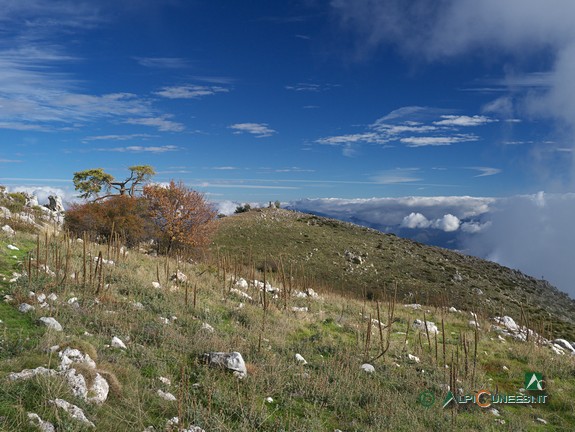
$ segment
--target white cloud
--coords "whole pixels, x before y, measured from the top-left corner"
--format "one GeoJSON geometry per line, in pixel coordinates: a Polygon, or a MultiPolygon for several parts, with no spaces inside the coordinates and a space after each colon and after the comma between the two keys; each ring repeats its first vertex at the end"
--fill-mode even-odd
{"type": "Polygon", "coordinates": [[[100,151],[119,152],[142,153],[163,153],[168,152],[175,151],[179,150],[179,147],[172,145],[167,145],[163,146],[132,146],[109,148],[101,148],[96,150],[100,151]]]}
{"type": "Polygon", "coordinates": [[[264,123],[237,123],[229,126],[230,129],[233,129],[235,134],[250,133],[258,138],[269,137],[278,132],[268,127],[268,125],[264,123]]]}
{"type": "Polygon", "coordinates": [[[400,141],[410,147],[435,146],[446,146],[451,145],[457,143],[475,141],[479,140],[478,136],[471,134],[466,135],[446,136],[433,136],[415,137],[411,137],[401,138],[400,141]]]}
{"type": "Polygon", "coordinates": [[[460,226],[460,219],[450,214],[445,214],[442,218],[431,221],[426,218],[423,214],[413,212],[404,217],[400,225],[401,228],[420,229],[432,228],[441,230],[445,232],[453,232],[458,230],[460,226]]]}
{"type": "Polygon", "coordinates": [[[531,275],[539,278],[543,276],[552,283],[575,298],[575,267],[573,263],[575,259],[575,232],[572,228],[575,211],[575,194],[545,194],[541,192],[533,195],[520,196],[498,199],[492,206],[492,210],[489,215],[489,225],[482,227],[481,232],[464,238],[466,251],[475,255],[488,258],[508,267],[517,268],[531,275]]]}
{"type": "Polygon", "coordinates": [[[421,213],[416,213],[412,212],[407,216],[404,217],[400,225],[401,227],[413,229],[418,228],[428,228],[431,224],[429,220],[421,213]]]}
{"type": "MultiPolygon", "coordinates": [[[[403,0],[334,0],[329,4],[343,27],[357,35],[358,55],[370,55],[382,44],[396,46],[403,53],[420,62],[422,58],[430,61],[443,60],[460,56],[483,55],[492,63],[500,61],[507,72],[505,77],[492,83],[497,86],[505,86],[509,93],[486,105],[484,111],[497,113],[506,118],[516,118],[516,113],[543,118],[560,119],[557,130],[563,133],[565,125],[573,138],[575,134],[575,29],[571,18],[575,15],[575,3],[571,0],[556,0],[549,2],[538,0],[450,0],[439,2],[424,0],[411,0],[408,7],[403,0]],[[547,69],[541,69],[541,56],[545,57],[550,65],[547,69]],[[536,65],[537,69],[528,69],[529,65],[536,65]]],[[[575,147],[575,140],[571,139],[571,147],[575,147]]]]}
{"type": "Polygon", "coordinates": [[[141,65],[145,67],[153,68],[157,68],[178,69],[185,68],[189,66],[188,60],[182,58],[170,57],[135,57],[134,59],[141,65]]]}
{"type": "Polygon", "coordinates": [[[478,126],[489,123],[498,121],[496,119],[492,119],[488,117],[480,115],[469,116],[463,115],[460,116],[456,115],[445,115],[441,116],[443,120],[433,122],[435,125],[444,126],[461,126],[465,127],[472,126],[478,126]]]}
{"type": "Polygon", "coordinates": [[[476,141],[480,139],[478,135],[460,132],[459,128],[468,127],[477,127],[482,126],[495,120],[485,116],[476,115],[472,116],[445,114],[445,109],[430,108],[415,106],[410,106],[397,109],[378,119],[367,127],[365,131],[359,133],[338,135],[315,139],[315,143],[339,146],[349,149],[351,144],[358,144],[365,143],[386,145],[390,146],[395,143],[405,144],[409,147],[436,146],[445,146],[465,142],[476,141]]]}
{"type": "Polygon", "coordinates": [[[472,234],[476,234],[489,227],[490,226],[490,222],[489,221],[484,223],[476,222],[466,222],[462,223],[460,227],[463,232],[472,234]]]}
{"type": "Polygon", "coordinates": [[[470,167],[467,169],[476,170],[480,172],[481,173],[475,176],[476,177],[482,177],[496,175],[502,172],[502,170],[498,168],[488,167],[470,167]]]}
{"type": "Polygon", "coordinates": [[[458,230],[460,226],[460,220],[456,216],[449,214],[445,214],[442,218],[437,220],[433,222],[431,226],[434,228],[439,229],[445,232],[453,232],[458,230]]]}
{"type": "Polygon", "coordinates": [[[375,228],[384,230],[388,227],[399,226],[402,222],[405,216],[411,213],[420,213],[432,221],[441,219],[448,215],[456,216],[460,220],[475,220],[490,212],[490,209],[496,198],[460,196],[412,197],[355,199],[331,198],[306,199],[289,202],[290,207],[298,210],[322,214],[344,220],[351,221],[375,228]]]}
{"type": "Polygon", "coordinates": [[[286,89],[298,92],[320,92],[329,90],[341,86],[336,84],[328,84],[306,83],[296,83],[298,84],[284,86],[286,89]]]}
{"type": "Polygon", "coordinates": [[[69,189],[65,189],[48,186],[12,186],[7,188],[9,192],[24,192],[28,194],[36,196],[40,205],[48,204],[48,196],[52,195],[56,196],[60,196],[65,204],[69,202],[78,201],[73,191],[69,189]]]}
{"type": "Polygon", "coordinates": [[[374,133],[363,133],[359,134],[351,134],[335,136],[317,139],[316,142],[320,144],[335,145],[339,145],[351,143],[357,143],[361,142],[372,143],[383,142],[378,134],[374,133]]]}
{"type": "Polygon", "coordinates": [[[220,93],[225,93],[229,92],[229,89],[219,86],[202,86],[189,84],[178,86],[164,87],[159,91],[154,94],[171,99],[195,99],[220,93]]]}
{"type": "Polygon", "coordinates": [[[159,131],[168,132],[182,132],[185,128],[183,124],[168,120],[171,116],[165,115],[160,117],[136,118],[131,118],[124,121],[128,124],[139,125],[154,127],[158,128],[159,131]]]}
{"type": "Polygon", "coordinates": [[[373,181],[380,184],[397,184],[408,183],[415,182],[423,180],[415,175],[420,170],[416,168],[398,168],[396,169],[384,171],[373,177],[372,178],[373,181]]]}
{"type": "Polygon", "coordinates": [[[93,136],[89,136],[83,139],[84,142],[91,141],[125,141],[137,139],[143,139],[154,138],[154,135],[146,134],[126,134],[124,135],[109,135],[93,136]]]}

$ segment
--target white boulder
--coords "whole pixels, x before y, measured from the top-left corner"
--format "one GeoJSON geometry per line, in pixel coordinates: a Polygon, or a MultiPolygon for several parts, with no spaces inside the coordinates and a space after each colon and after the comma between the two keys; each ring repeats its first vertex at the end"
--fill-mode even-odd
{"type": "Polygon", "coordinates": [[[434,322],[428,321],[423,322],[422,320],[416,319],[413,323],[413,327],[423,332],[426,332],[426,328],[427,326],[427,331],[431,334],[437,334],[440,332],[434,322]]]}
{"type": "Polygon", "coordinates": [[[157,391],[158,396],[163,399],[169,401],[176,401],[177,399],[174,395],[168,392],[165,392],[159,389],[157,391]]]}
{"type": "Polygon", "coordinates": [[[297,360],[300,364],[305,365],[308,363],[302,355],[298,353],[296,353],[295,356],[296,362],[297,360]]]}
{"type": "Polygon", "coordinates": [[[3,227],[2,225],[1,231],[7,235],[7,236],[11,237],[15,235],[15,231],[8,225],[4,225],[3,227]]]}
{"type": "Polygon", "coordinates": [[[18,309],[21,313],[27,313],[32,311],[35,309],[34,306],[31,305],[26,303],[21,303],[18,309]]]}
{"type": "Polygon", "coordinates": [[[513,332],[517,332],[521,329],[519,327],[511,317],[507,316],[502,316],[504,317],[498,317],[494,318],[495,322],[502,325],[510,331],[513,332]]]}
{"type": "Polygon", "coordinates": [[[244,360],[242,356],[239,352],[212,352],[204,354],[204,359],[210,366],[214,366],[228,369],[233,371],[235,375],[239,378],[243,378],[247,375],[247,371],[244,360]]]}
{"type": "Polygon", "coordinates": [[[53,404],[67,412],[71,417],[91,427],[95,428],[94,423],[87,419],[82,409],[62,399],[56,399],[48,401],[53,404]]]}
{"type": "Polygon", "coordinates": [[[38,319],[40,322],[50,329],[57,331],[62,331],[63,329],[61,325],[57,320],[52,317],[42,317],[38,319]]]}
{"type": "Polygon", "coordinates": [[[373,373],[375,372],[375,368],[373,365],[366,363],[365,363],[360,366],[360,369],[367,373],[373,373]]]}
{"type": "Polygon", "coordinates": [[[127,347],[121,339],[115,336],[112,338],[111,345],[113,347],[123,349],[127,349],[127,347]]]}
{"type": "Polygon", "coordinates": [[[47,376],[55,376],[57,373],[57,371],[43,367],[39,367],[34,369],[25,369],[18,373],[10,373],[7,378],[11,381],[21,380],[22,379],[27,380],[25,379],[30,379],[38,375],[47,376]]]}
{"type": "Polygon", "coordinates": [[[44,421],[35,413],[29,413],[27,414],[29,421],[30,425],[35,426],[42,432],[55,432],[55,429],[53,424],[49,422],[45,421],[44,421]]]}

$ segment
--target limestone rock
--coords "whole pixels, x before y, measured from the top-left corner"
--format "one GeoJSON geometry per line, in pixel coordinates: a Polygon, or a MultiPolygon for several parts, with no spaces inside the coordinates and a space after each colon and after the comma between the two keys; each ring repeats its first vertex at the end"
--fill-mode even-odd
{"type": "Polygon", "coordinates": [[[63,375],[67,382],[73,394],[77,397],[83,400],[87,400],[88,396],[88,389],[85,377],[81,374],[77,372],[75,368],[72,368],[65,371],[63,375]]]}
{"type": "Polygon", "coordinates": [[[96,364],[92,358],[88,354],[84,354],[77,349],[68,347],[67,348],[59,352],[60,362],[59,370],[63,371],[68,370],[70,365],[73,363],[79,363],[87,366],[92,369],[96,369],[96,364]]]}
{"type": "Polygon", "coordinates": [[[25,379],[30,379],[38,375],[56,376],[57,371],[43,367],[39,367],[34,369],[25,369],[18,373],[11,373],[7,376],[9,380],[14,381],[22,379],[27,380],[25,379]]]}
{"type": "Polygon", "coordinates": [[[418,329],[423,332],[426,332],[426,328],[427,326],[427,331],[431,334],[438,334],[439,332],[438,328],[437,327],[433,322],[429,321],[423,322],[422,320],[416,319],[413,323],[413,327],[418,329]]]}
{"type": "Polygon", "coordinates": [[[97,373],[92,384],[89,389],[87,401],[91,403],[100,404],[104,403],[108,396],[110,387],[106,379],[102,377],[99,373],[97,373]]]}
{"type": "Polygon", "coordinates": [[[12,213],[8,208],[0,206],[0,216],[4,218],[4,219],[8,219],[12,218],[12,213]]]}
{"type": "Polygon", "coordinates": [[[173,281],[176,281],[180,283],[187,282],[188,278],[184,273],[179,270],[177,270],[177,272],[172,275],[170,279],[173,281]]]}
{"type": "Polygon", "coordinates": [[[214,333],[215,331],[215,329],[210,325],[206,323],[202,323],[200,330],[204,331],[208,333],[214,333]]]}
{"type": "Polygon", "coordinates": [[[34,310],[35,309],[34,306],[32,306],[26,303],[21,303],[18,309],[21,313],[27,313],[34,310]]]}
{"type": "Polygon", "coordinates": [[[241,278],[240,278],[235,282],[235,286],[239,288],[240,289],[248,289],[249,286],[247,281],[245,279],[241,278]]]}
{"type": "Polygon", "coordinates": [[[296,353],[295,356],[296,362],[297,360],[300,364],[305,365],[308,363],[302,355],[298,353],[296,353]]]}
{"type": "Polygon", "coordinates": [[[507,316],[502,316],[504,317],[498,317],[494,318],[495,322],[502,325],[507,329],[512,332],[516,332],[519,331],[519,327],[511,317],[507,316]]]}
{"type": "Polygon", "coordinates": [[[563,339],[556,339],[552,342],[557,345],[558,345],[572,354],[574,354],[575,356],[575,347],[572,346],[567,340],[563,339]]]}
{"type": "Polygon", "coordinates": [[[48,401],[53,404],[67,412],[71,417],[91,427],[95,428],[94,423],[87,419],[82,409],[62,399],[56,399],[48,401]]]}
{"type": "Polygon", "coordinates": [[[112,339],[111,344],[112,347],[123,349],[127,349],[127,348],[123,341],[117,337],[115,335],[112,339]]]}
{"type": "Polygon", "coordinates": [[[39,318],[40,322],[50,329],[52,329],[56,331],[62,331],[63,329],[61,325],[57,320],[52,317],[43,317],[39,318]]]}
{"type": "Polygon", "coordinates": [[[7,236],[11,237],[15,235],[15,231],[8,225],[4,225],[3,227],[2,225],[1,231],[7,235],[7,236]]]}
{"type": "Polygon", "coordinates": [[[158,380],[164,384],[168,386],[172,385],[171,384],[171,380],[165,377],[161,376],[157,378],[159,379],[158,380]]]}
{"type": "Polygon", "coordinates": [[[165,392],[159,389],[157,391],[158,396],[163,399],[169,401],[176,401],[177,399],[174,395],[168,392],[165,392]]]}
{"type": "Polygon", "coordinates": [[[240,378],[247,376],[247,371],[244,360],[242,356],[239,352],[210,352],[203,355],[203,359],[211,366],[219,367],[228,369],[234,371],[234,375],[240,378]]]}
{"type": "Polygon", "coordinates": [[[373,365],[366,363],[365,363],[361,365],[360,369],[367,373],[374,373],[375,371],[375,369],[373,365]]]}
{"type": "Polygon", "coordinates": [[[51,195],[49,196],[48,197],[49,203],[45,205],[45,207],[54,212],[56,212],[60,213],[65,211],[64,206],[63,206],[61,197],[52,195],[51,195]]]}
{"type": "Polygon", "coordinates": [[[43,432],[55,432],[55,429],[53,424],[49,422],[45,421],[44,421],[40,418],[38,414],[34,413],[29,413],[27,414],[29,421],[30,425],[35,426],[37,426],[40,431],[43,432]]]}
{"type": "Polygon", "coordinates": [[[230,292],[235,294],[248,300],[253,300],[251,296],[245,292],[240,290],[236,288],[232,288],[230,291],[230,292]]]}

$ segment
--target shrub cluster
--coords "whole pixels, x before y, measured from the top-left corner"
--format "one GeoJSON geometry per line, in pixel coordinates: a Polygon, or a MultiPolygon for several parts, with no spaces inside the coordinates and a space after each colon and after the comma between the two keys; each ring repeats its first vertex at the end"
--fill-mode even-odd
{"type": "Polygon", "coordinates": [[[136,197],[125,195],[115,195],[106,199],[82,204],[74,204],[67,211],[65,217],[65,228],[78,237],[86,233],[105,242],[115,233],[119,234],[128,246],[135,246],[142,242],[153,240],[159,252],[168,252],[205,246],[210,242],[215,226],[214,222],[216,214],[202,194],[188,188],[182,183],[172,182],[168,186],[150,185],[145,187],[143,195],[136,197]]]}

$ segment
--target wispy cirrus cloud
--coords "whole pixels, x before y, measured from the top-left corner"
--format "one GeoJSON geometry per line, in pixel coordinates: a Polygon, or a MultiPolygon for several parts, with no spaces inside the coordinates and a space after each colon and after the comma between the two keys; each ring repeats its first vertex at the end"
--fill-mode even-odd
{"type": "Polygon", "coordinates": [[[478,141],[481,137],[472,133],[462,133],[461,128],[478,127],[497,121],[487,116],[479,115],[474,116],[446,114],[448,110],[415,106],[410,106],[397,109],[378,119],[367,127],[364,131],[357,133],[338,135],[320,138],[314,141],[319,144],[342,146],[344,155],[348,155],[350,149],[357,144],[377,144],[391,146],[402,144],[408,147],[439,146],[446,146],[464,142],[478,141]]]}
{"type": "Polygon", "coordinates": [[[479,171],[479,174],[474,177],[484,177],[489,176],[496,175],[502,172],[502,169],[490,167],[470,167],[466,168],[469,169],[479,171]]]}
{"type": "Polygon", "coordinates": [[[257,138],[269,137],[278,132],[268,127],[268,125],[264,123],[237,123],[229,126],[229,128],[234,130],[234,134],[248,133],[253,135],[257,138]]]}
{"type": "Polygon", "coordinates": [[[168,119],[172,116],[165,115],[158,117],[134,118],[130,118],[124,121],[128,124],[156,127],[159,131],[166,132],[182,132],[185,128],[184,124],[178,123],[168,119]]]}
{"type": "Polygon", "coordinates": [[[304,83],[299,83],[294,84],[285,86],[285,89],[298,92],[321,92],[333,89],[341,86],[338,84],[332,84],[304,83]]]}
{"type": "Polygon", "coordinates": [[[217,170],[228,171],[232,170],[236,170],[240,169],[239,167],[231,166],[214,166],[216,167],[212,167],[209,169],[217,170]]]}
{"type": "MultiPolygon", "coordinates": [[[[575,12],[575,2],[568,0],[556,0],[553,5],[539,0],[508,0],[504,2],[493,0],[465,0],[434,2],[426,0],[412,0],[407,7],[399,0],[333,0],[330,5],[341,26],[355,35],[358,56],[372,55],[380,46],[393,47],[420,64],[422,59],[432,62],[481,55],[503,68],[504,77],[480,83],[479,91],[506,91],[489,104],[490,112],[499,113],[503,118],[512,119],[525,115],[530,118],[554,119],[557,134],[570,134],[569,146],[575,149],[575,82],[575,28],[571,20],[575,12]]],[[[571,164],[570,179],[564,179],[572,182],[575,177],[575,164],[571,164]]],[[[535,157],[533,161],[540,168],[541,161],[535,157]]]]}
{"type": "Polygon", "coordinates": [[[410,137],[400,138],[400,142],[405,144],[409,147],[438,146],[448,146],[457,143],[476,141],[480,139],[477,135],[469,134],[465,135],[445,136],[432,136],[414,137],[410,137]]]}
{"type": "Polygon", "coordinates": [[[23,161],[19,160],[9,159],[0,158],[0,163],[20,163],[23,161]]]}
{"type": "Polygon", "coordinates": [[[171,152],[176,151],[181,149],[174,145],[166,145],[164,146],[130,146],[122,147],[104,148],[100,148],[96,149],[97,151],[108,152],[117,152],[142,153],[160,153],[171,152]]]}
{"type": "Polygon", "coordinates": [[[187,84],[178,86],[164,87],[159,91],[155,92],[156,95],[171,99],[197,99],[206,96],[214,95],[218,93],[225,93],[229,92],[229,89],[221,86],[208,86],[187,84]]]}
{"type": "Polygon", "coordinates": [[[183,58],[173,57],[134,57],[135,60],[142,66],[150,68],[173,69],[177,69],[186,68],[190,66],[189,60],[183,58]]]}
{"type": "Polygon", "coordinates": [[[122,135],[111,135],[89,136],[83,139],[84,142],[93,141],[127,141],[137,139],[148,139],[152,138],[157,137],[156,135],[146,134],[126,134],[122,135]]]}
{"type": "Polygon", "coordinates": [[[377,183],[386,185],[395,184],[401,184],[417,182],[423,180],[417,174],[419,170],[418,168],[395,168],[397,169],[382,171],[377,175],[372,177],[372,180],[377,183]]]}
{"type": "Polygon", "coordinates": [[[476,126],[480,126],[488,123],[495,122],[498,120],[481,115],[468,116],[464,115],[459,116],[457,115],[443,115],[441,120],[433,122],[435,125],[442,126],[460,126],[465,127],[476,126]]]}

